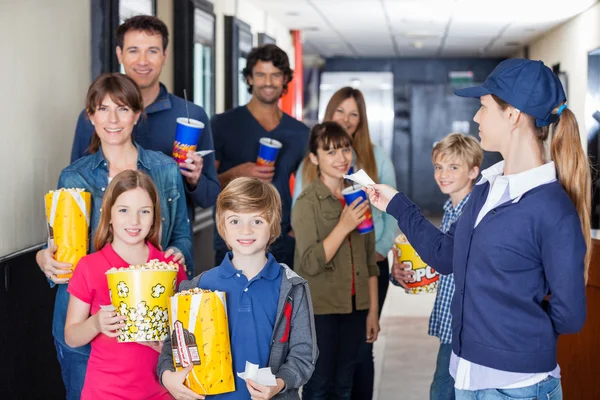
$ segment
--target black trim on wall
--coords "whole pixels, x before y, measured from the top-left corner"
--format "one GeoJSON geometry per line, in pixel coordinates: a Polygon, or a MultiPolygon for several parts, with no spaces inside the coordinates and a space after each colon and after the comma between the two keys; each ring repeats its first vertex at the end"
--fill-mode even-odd
{"type": "MultiPolygon", "coordinates": [[[[213,4],[205,0],[180,0],[174,1],[173,16],[174,23],[173,36],[174,66],[174,94],[180,97],[184,97],[184,88],[188,96],[188,100],[193,102],[194,96],[194,43],[195,39],[194,34],[194,10],[198,9],[213,17],[215,21],[213,28],[213,37],[216,41],[216,16],[213,8],[213,4]]],[[[215,61],[216,58],[213,53],[212,62],[212,87],[216,88],[215,75],[216,66],[215,61]]],[[[215,92],[213,89],[210,109],[215,111],[215,92]]],[[[212,46],[214,51],[216,48],[216,43],[213,42],[212,46]]]]}
{"type": "Polygon", "coordinates": [[[240,47],[240,32],[244,32],[252,36],[251,26],[233,16],[224,16],[225,40],[225,111],[238,106],[238,75],[239,68],[238,61],[239,57],[244,57],[248,55],[250,51],[243,51],[240,47]]]}
{"type": "Polygon", "coordinates": [[[2,325],[0,332],[0,399],[65,399],[65,394],[59,364],[57,360],[52,333],[52,321],[56,289],[51,289],[44,275],[40,270],[35,260],[35,255],[40,246],[36,246],[28,251],[15,253],[12,257],[4,257],[0,265],[0,318],[2,325]]]}

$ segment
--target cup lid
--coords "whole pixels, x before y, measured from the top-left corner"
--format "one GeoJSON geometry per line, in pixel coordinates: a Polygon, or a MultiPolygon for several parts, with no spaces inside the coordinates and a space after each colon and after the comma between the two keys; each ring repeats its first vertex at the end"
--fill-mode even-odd
{"type": "Polygon", "coordinates": [[[189,127],[200,128],[200,129],[204,128],[204,124],[200,121],[193,119],[189,119],[186,117],[180,117],[176,119],[176,123],[181,124],[189,127]]]}
{"type": "Polygon", "coordinates": [[[347,195],[352,194],[363,190],[361,186],[354,187],[350,186],[342,190],[342,195],[347,195]]]}
{"type": "Polygon", "coordinates": [[[264,138],[260,138],[259,143],[270,147],[279,149],[282,148],[282,143],[274,139],[263,137],[264,138]]]}

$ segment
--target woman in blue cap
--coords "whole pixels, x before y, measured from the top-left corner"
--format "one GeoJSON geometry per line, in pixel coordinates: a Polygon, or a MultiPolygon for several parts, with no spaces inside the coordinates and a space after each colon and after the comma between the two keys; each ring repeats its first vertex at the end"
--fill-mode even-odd
{"type": "Polygon", "coordinates": [[[566,106],[566,97],[558,77],[540,61],[511,59],[501,62],[481,86],[454,91],[458,96],[480,98],[481,107],[473,119],[479,126],[482,147],[486,150],[500,152],[505,160],[483,171],[460,218],[447,234],[442,233],[424,217],[414,203],[404,195],[385,185],[375,185],[367,190],[373,205],[395,217],[400,227],[425,262],[444,274],[454,272],[456,289],[452,305],[453,327],[453,352],[449,370],[455,379],[456,399],[563,399],[556,353],[558,335],[578,332],[583,326],[586,316],[585,286],[590,258],[590,201],[591,181],[588,161],[582,149],[577,122],[574,115],[566,106]],[[545,160],[543,148],[552,127],[551,160],[545,160]]]}

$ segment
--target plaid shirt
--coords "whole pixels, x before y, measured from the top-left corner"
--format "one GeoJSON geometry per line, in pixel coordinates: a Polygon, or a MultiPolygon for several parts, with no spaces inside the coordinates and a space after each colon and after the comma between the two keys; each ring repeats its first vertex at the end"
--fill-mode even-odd
{"type": "MultiPolygon", "coordinates": [[[[452,299],[454,294],[455,286],[453,274],[448,275],[440,275],[436,297],[432,312],[430,317],[428,334],[439,338],[441,343],[448,344],[452,342],[452,319],[450,309],[452,299]]],[[[448,232],[452,224],[457,221],[461,214],[464,207],[470,196],[469,193],[458,205],[456,208],[452,208],[452,203],[449,198],[443,206],[444,213],[440,230],[444,233],[448,232]]]]}

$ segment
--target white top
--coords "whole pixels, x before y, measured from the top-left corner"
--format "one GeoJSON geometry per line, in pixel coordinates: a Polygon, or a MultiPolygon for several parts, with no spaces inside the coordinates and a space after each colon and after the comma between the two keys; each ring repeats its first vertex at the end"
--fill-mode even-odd
{"type": "MultiPolygon", "coordinates": [[[[525,193],[539,186],[556,181],[556,172],[554,162],[550,162],[538,167],[513,175],[503,175],[504,160],[482,171],[482,179],[476,184],[480,185],[489,182],[490,186],[487,198],[476,220],[475,227],[479,224],[482,219],[494,208],[509,201],[516,204],[525,193]]],[[[518,373],[499,370],[474,363],[457,356],[452,352],[450,363],[450,372],[455,380],[455,388],[462,390],[505,389],[520,388],[530,386],[540,382],[550,376],[560,379],[560,369],[558,365],[553,371],[541,373],[518,373]]]]}

